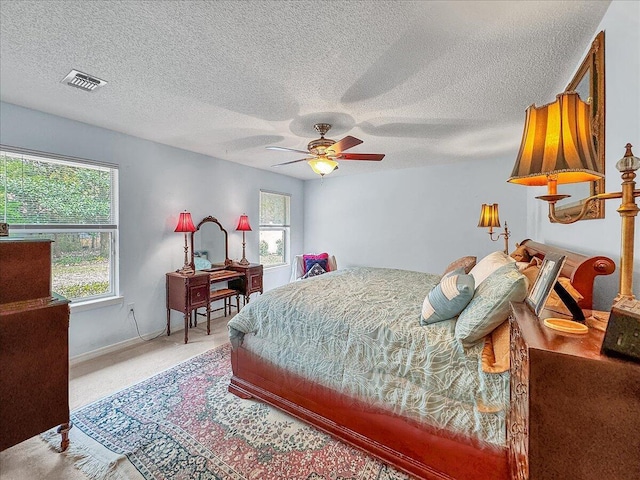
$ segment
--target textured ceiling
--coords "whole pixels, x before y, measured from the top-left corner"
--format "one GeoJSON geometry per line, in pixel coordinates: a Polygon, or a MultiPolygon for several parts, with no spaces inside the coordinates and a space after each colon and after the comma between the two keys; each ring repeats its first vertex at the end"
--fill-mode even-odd
{"type": "Polygon", "coordinates": [[[0,1],[0,6],[0,92],[1,100],[192,151],[304,179],[317,178],[305,162],[273,169],[271,165],[300,158],[300,154],[264,149],[267,144],[305,150],[307,142],[318,137],[312,124],[322,122],[334,124],[327,137],[338,140],[348,133],[365,141],[348,152],[386,153],[383,162],[342,162],[334,176],[516,154],[527,105],[551,102],[577,68],[610,1],[353,1],[0,1]],[[59,82],[73,68],[110,82],[101,90],[90,94],[59,82]]]}

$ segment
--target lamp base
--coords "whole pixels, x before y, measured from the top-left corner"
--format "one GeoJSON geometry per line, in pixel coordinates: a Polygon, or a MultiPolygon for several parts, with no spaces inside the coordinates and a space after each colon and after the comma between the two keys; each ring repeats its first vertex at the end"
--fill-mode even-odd
{"type": "Polygon", "coordinates": [[[176,270],[176,273],[179,273],[183,275],[192,275],[196,272],[195,271],[190,265],[185,265],[180,269],[176,270]]]}
{"type": "Polygon", "coordinates": [[[240,265],[241,265],[245,266],[250,265],[250,261],[248,261],[244,256],[240,261],[236,262],[240,265]]]}

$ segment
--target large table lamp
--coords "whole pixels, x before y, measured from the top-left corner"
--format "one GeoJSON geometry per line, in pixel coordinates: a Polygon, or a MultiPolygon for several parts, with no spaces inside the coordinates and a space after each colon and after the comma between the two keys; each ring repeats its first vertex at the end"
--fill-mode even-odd
{"type": "Polygon", "coordinates": [[[635,172],[640,166],[640,159],[634,156],[631,150],[631,144],[627,144],[625,155],[616,165],[622,176],[622,189],[618,192],[597,194],[585,199],[581,210],[577,216],[570,218],[556,216],[555,203],[569,195],[558,194],[557,185],[567,183],[588,182],[604,177],[597,163],[591,132],[590,115],[590,105],[582,101],[576,92],[565,92],[558,95],[555,102],[539,107],[532,105],[526,110],[526,120],[520,150],[509,182],[529,186],[547,186],[548,194],[537,197],[549,203],[549,218],[557,223],[568,224],[582,219],[588,213],[592,200],[622,199],[622,203],[617,210],[621,217],[621,249],[619,291],[615,301],[634,299],[632,288],[634,253],[634,231],[635,217],[640,210],[634,199],[640,195],[640,190],[635,189],[635,172]]]}
{"type": "Polygon", "coordinates": [[[242,259],[238,263],[245,266],[250,264],[246,257],[245,250],[246,243],[245,238],[245,232],[252,230],[249,222],[248,215],[244,214],[240,216],[236,231],[242,231],[243,238],[242,247],[242,259]]]}
{"type": "Polygon", "coordinates": [[[191,233],[196,231],[196,228],[193,223],[192,218],[190,213],[185,211],[180,214],[176,228],[173,232],[184,233],[185,244],[184,249],[184,266],[180,269],[176,271],[184,275],[189,275],[194,273],[194,269],[189,261],[188,254],[188,250],[187,233],[191,233]]]}

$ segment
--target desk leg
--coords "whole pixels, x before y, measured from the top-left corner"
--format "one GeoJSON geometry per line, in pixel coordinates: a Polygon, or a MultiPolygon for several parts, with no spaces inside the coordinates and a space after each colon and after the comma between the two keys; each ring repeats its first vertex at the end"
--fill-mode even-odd
{"type": "Polygon", "coordinates": [[[211,307],[211,303],[207,303],[206,311],[207,319],[207,335],[210,335],[210,317],[211,307]]]}
{"type": "Polygon", "coordinates": [[[187,344],[188,342],[188,335],[189,325],[190,313],[188,310],[184,315],[184,343],[187,344]]]}
{"type": "Polygon", "coordinates": [[[167,336],[170,336],[171,331],[170,330],[170,310],[168,307],[167,312],[167,336]]]}

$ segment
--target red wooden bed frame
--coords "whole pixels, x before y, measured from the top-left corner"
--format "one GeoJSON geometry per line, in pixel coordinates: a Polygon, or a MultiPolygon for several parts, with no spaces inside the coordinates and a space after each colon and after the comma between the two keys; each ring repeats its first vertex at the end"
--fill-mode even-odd
{"type": "MultiPolygon", "coordinates": [[[[241,345],[233,349],[231,357],[233,371],[229,391],[243,398],[256,398],[284,411],[370,454],[395,467],[419,478],[439,480],[507,480],[509,476],[508,453],[507,448],[488,445],[466,437],[439,430],[375,407],[315,383],[275,365],[252,353],[241,345]]],[[[567,261],[561,274],[572,279],[573,286],[585,297],[580,303],[581,308],[592,308],[594,278],[599,275],[608,275],[614,271],[615,265],[611,259],[599,256],[589,257],[531,241],[526,239],[523,243],[532,255],[542,258],[547,252],[555,252],[567,255],[567,261]]]]}

